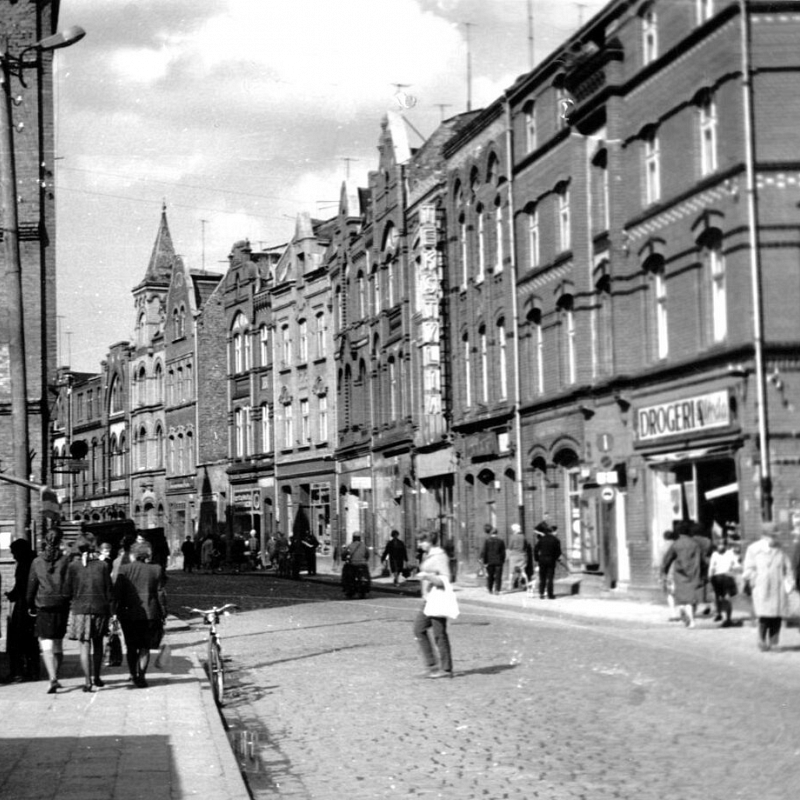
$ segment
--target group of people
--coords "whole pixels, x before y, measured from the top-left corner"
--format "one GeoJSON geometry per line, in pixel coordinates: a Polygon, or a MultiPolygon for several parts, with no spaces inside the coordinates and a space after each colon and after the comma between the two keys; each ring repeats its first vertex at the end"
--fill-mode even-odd
{"type": "Polygon", "coordinates": [[[80,534],[72,546],[67,545],[60,530],[54,529],[45,534],[41,553],[34,558],[27,540],[16,540],[11,546],[17,563],[14,588],[7,594],[14,604],[11,616],[15,622],[7,640],[12,679],[38,679],[39,652],[49,680],[48,693],[55,694],[60,687],[59,674],[63,661],[63,639],[67,637],[79,643],[80,662],[84,677],[83,692],[90,692],[105,685],[101,675],[105,638],[113,621],[119,621],[125,642],[131,682],[138,687],[145,687],[151,647],[158,647],[166,616],[165,573],[162,566],[152,563],[152,546],[140,535],[134,542],[125,542],[113,560],[109,543],[98,544],[92,534],[80,534]]]}
{"type": "Polygon", "coordinates": [[[790,597],[800,586],[800,543],[791,558],[783,549],[778,528],[774,522],[762,522],[760,538],[748,546],[742,563],[733,542],[721,535],[715,543],[698,523],[680,520],[664,536],[670,543],[662,559],[661,572],[669,604],[688,628],[694,628],[699,605],[705,604],[705,613],[710,613],[708,589],[713,591],[716,610],[715,621],[728,628],[732,623],[733,598],[741,591],[750,597],[758,629],[757,645],[762,651],[769,651],[778,644],[783,620],[796,616],[796,609],[791,608],[790,597]]]}
{"type": "Polygon", "coordinates": [[[561,543],[555,532],[557,528],[545,519],[535,526],[536,542],[531,546],[518,523],[512,524],[508,545],[499,537],[497,529],[487,523],[484,527],[486,537],[479,556],[480,567],[485,573],[487,588],[490,594],[499,594],[502,589],[504,567],[508,564],[508,591],[512,591],[524,578],[526,583],[532,582],[535,570],[538,566],[538,589],[540,598],[555,599],[554,582],[557,563],[561,563],[562,550],[561,543]]]}

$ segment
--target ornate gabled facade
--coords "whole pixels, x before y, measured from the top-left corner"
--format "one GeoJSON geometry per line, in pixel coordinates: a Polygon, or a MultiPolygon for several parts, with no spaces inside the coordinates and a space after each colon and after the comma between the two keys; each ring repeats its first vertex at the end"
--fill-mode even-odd
{"type": "Polygon", "coordinates": [[[168,225],[166,211],[164,206],[152,252],[144,278],[133,290],[135,323],[130,362],[130,486],[131,516],[139,528],[165,528],[167,520],[165,443],[166,437],[165,402],[166,380],[165,351],[165,330],[167,322],[167,297],[177,259],[168,225]]]}
{"type": "MultiPolygon", "coordinates": [[[[197,381],[198,351],[197,320],[205,303],[222,279],[220,274],[188,270],[180,257],[175,257],[166,300],[166,314],[164,354],[165,455],[167,512],[166,534],[170,552],[179,552],[182,541],[188,536],[193,537],[198,528],[202,500],[197,494],[210,494],[197,487],[199,414],[197,381]]],[[[209,363],[208,353],[203,363],[209,363]]]]}

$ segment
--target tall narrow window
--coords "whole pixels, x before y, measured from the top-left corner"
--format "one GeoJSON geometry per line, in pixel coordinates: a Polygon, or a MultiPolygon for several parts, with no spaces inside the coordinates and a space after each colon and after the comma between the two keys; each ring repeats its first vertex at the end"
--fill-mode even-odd
{"type": "Polygon", "coordinates": [[[381,278],[380,271],[376,266],[372,273],[373,293],[373,313],[377,315],[382,310],[381,291],[380,280],[381,278]]]}
{"type": "Polygon", "coordinates": [[[232,328],[233,348],[233,365],[235,374],[241,373],[248,368],[247,363],[247,357],[245,353],[245,349],[246,345],[244,340],[247,336],[247,320],[242,313],[236,315],[232,328]]]}
{"type": "Polygon", "coordinates": [[[265,403],[261,405],[261,451],[266,453],[272,450],[271,434],[271,428],[269,412],[269,406],[265,403]]]}
{"type": "Polygon", "coordinates": [[[395,278],[394,269],[394,260],[390,260],[387,265],[387,299],[389,308],[393,308],[395,295],[394,288],[394,282],[395,278]]]}
{"type": "Polygon", "coordinates": [[[717,242],[709,248],[706,255],[710,280],[710,309],[711,313],[713,342],[718,343],[724,341],[728,332],[727,308],[726,273],[725,259],[721,247],[721,242],[717,242]]]}
{"type": "Polygon", "coordinates": [[[537,134],[535,116],[535,105],[532,101],[525,105],[524,116],[525,114],[525,137],[526,151],[530,153],[537,148],[537,134]]]}
{"type": "Polygon", "coordinates": [[[260,366],[265,367],[269,364],[269,340],[268,329],[266,325],[262,325],[259,332],[260,342],[260,366]]]}
{"type": "Polygon", "coordinates": [[[281,355],[283,364],[287,365],[291,364],[291,338],[289,325],[286,322],[281,329],[281,355]]]}
{"type": "Polygon", "coordinates": [[[663,259],[658,258],[651,264],[644,266],[650,273],[650,287],[652,315],[652,321],[650,326],[653,357],[660,360],[666,358],[668,354],[668,323],[667,292],[663,259]]]}
{"type": "Polygon", "coordinates": [[[468,283],[469,273],[469,265],[467,239],[467,226],[463,214],[459,221],[459,241],[461,258],[462,278],[461,283],[462,289],[466,289],[468,283]]]}
{"type": "Polygon", "coordinates": [[[325,312],[319,312],[316,316],[316,349],[317,357],[321,358],[325,356],[327,351],[326,334],[326,329],[325,312]]]}
{"type": "Polygon", "coordinates": [[[477,242],[478,270],[475,278],[476,282],[483,282],[485,275],[486,244],[485,215],[483,207],[479,206],[477,210],[477,242]]]}
{"type": "Polygon", "coordinates": [[[529,265],[530,269],[538,268],[540,264],[540,242],[538,208],[531,208],[528,213],[528,239],[529,265]]]}
{"type": "Polygon", "coordinates": [[[658,135],[654,130],[645,138],[644,145],[645,198],[645,203],[649,205],[660,200],[661,196],[660,165],[660,151],[658,135]]]}
{"type": "Polygon", "coordinates": [[[300,419],[301,429],[300,433],[301,445],[307,444],[310,440],[310,420],[309,399],[300,399],[300,419]]]}
{"type": "Polygon", "coordinates": [[[495,272],[501,272],[503,268],[504,251],[503,230],[503,212],[499,197],[496,204],[495,227],[496,261],[495,268],[495,272]]]}
{"type": "Polygon", "coordinates": [[[329,435],[329,427],[328,410],[327,395],[320,395],[318,401],[318,416],[319,438],[320,442],[327,442],[329,435]]]}
{"type": "Polygon", "coordinates": [[[291,402],[284,405],[284,447],[288,449],[294,446],[293,421],[293,410],[291,402]]]}
{"type": "Polygon", "coordinates": [[[566,251],[571,249],[571,230],[570,207],[570,194],[568,188],[564,188],[558,195],[558,212],[559,234],[559,243],[561,252],[566,251]]]}
{"type": "Polygon", "coordinates": [[[248,406],[244,408],[245,420],[245,455],[249,455],[255,452],[254,434],[252,408],[248,406]]]}
{"type": "Polygon", "coordinates": [[[308,333],[306,320],[299,320],[298,325],[299,351],[299,358],[301,363],[306,363],[308,360],[308,333]]]}
{"type": "Polygon", "coordinates": [[[563,348],[564,382],[568,385],[575,384],[577,371],[576,358],[576,332],[573,297],[567,294],[560,299],[559,306],[561,313],[563,348]]]}
{"type": "Polygon", "coordinates": [[[252,339],[251,332],[246,330],[243,334],[244,348],[244,370],[246,371],[252,368],[253,364],[252,339]]]}
{"type": "Polygon", "coordinates": [[[234,457],[243,457],[245,454],[245,418],[243,408],[237,408],[234,412],[234,436],[235,448],[234,457]]]}
{"type": "Polygon", "coordinates": [[[540,395],[544,393],[544,340],[542,318],[540,311],[534,315],[534,339],[536,370],[536,392],[540,395]]]}
{"type": "Polygon", "coordinates": [[[654,61],[658,56],[657,18],[655,10],[651,9],[642,14],[642,33],[643,63],[646,65],[654,61]]]}
{"type": "Polygon", "coordinates": [[[488,358],[488,342],[486,328],[484,325],[479,330],[480,361],[481,377],[481,401],[488,404],[489,396],[489,381],[488,358]]]}
{"type": "Polygon", "coordinates": [[[472,405],[472,386],[471,363],[471,354],[468,334],[463,334],[462,342],[464,361],[464,376],[465,384],[464,395],[465,407],[468,408],[472,405]]]}
{"type": "Polygon", "coordinates": [[[504,319],[500,319],[497,324],[497,332],[499,361],[498,365],[499,375],[499,396],[502,401],[508,398],[508,378],[507,369],[508,365],[507,356],[507,347],[505,323],[504,319]]]}
{"type": "Polygon", "coordinates": [[[699,109],[700,148],[701,162],[701,175],[705,176],[716,171],[718,167],[717,154],[717,114],[716,105],[713,99],[709,97],[702,102],[699,109]]]}
{"type": "Polygon", "coordinates": [[[397,373],[396,364],[394,358],[390,358],[388,362],[389,391],[390,411],[390,417],[391,421],[395,421],[397,417],[397,373]]]}
{"type": "Polygon", "coordinates": [[[365,282],[363,273],[359,272],[357,279],[357,300],[360,319],[363,319],[367,315],[366,291],[365,282]]]}

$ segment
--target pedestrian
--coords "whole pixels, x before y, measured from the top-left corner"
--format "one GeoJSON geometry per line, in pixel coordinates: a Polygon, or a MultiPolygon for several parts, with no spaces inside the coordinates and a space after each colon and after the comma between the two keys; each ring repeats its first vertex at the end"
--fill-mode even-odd
{"type": "Polygon", "coordinates": [[[58,674],[63,662],[63,638],[66,632],[69,605],[64,590],[68,565],[68,558],[62,547],[62,532],[56,528],[47,532],[44,537],[42,553],[32,562],[28,583],[26,600],[31,613],[36,613],[36,630],[43,659],[49,680],[48,694],[54,694],[61,686],[58,680],[58,674]]]}
{"type": "Polygon", "coordinates": [[[561,540],[554,534],[555,526],[550,526],[548,522],[544,521],[535,528],[537,538],[533,553],[534,561],[538,564],[539,572],[539,595],[541,600],[547,595],[548,599],[555,599],[554,586],[555,570],[562,554],[561,540]]]}
{"type": "Polygon", "coordinates": [[[181,546],[181,552],[183,556],[183,571],[189,573],[193,571],[196,556],[195,553],[195,546],[191,536],[187,535],[181,546]]]}
{"type": "Polygon", "coordinates": [[[524,574],[526,563],[527,541],[522,531],[521,526],[517,523],[511,524],[511,533],[508,546],[508,591],[513,591],[520,583],[520,579],[524,574]]]}
{"type": "Polygon", "coordinates": [[[483,544],[479,561],[486,571],[487,587],[490,594],[499,594],[502,587],[502,574],[506,556],[506,550],[505,543],[498,536],[497,529],[487,523],[484,527],[486,538],[483,544]]]}
{"type": "Polygon", "coordinates": [[[710,616],[711,612],[711,608],[708,593],[709,580],[708,567],[711,556],[715,550],[715,546],[711,535],[707,529],[702,526],[699,522],[691,522],[690,525],[691,534],[701,546],[703,551],[702,592],[702,596],[701,601],[704,605],[702,612],[702,616],[710,616]]]}
{"type": "Polygon", "coordinates": [[[352,596],[356,588],[356,584],[359,578],[364,593],[368,592],[371,584],[371,579],[369,569],[369,549],[361,539],[361,533],[357,531],[353,533],[351,542],[343,548],[342,555],[343,566],[342,571],[342,586],[346,595],[352,596]]]}
{"type": "Polygon", "coordinates": [[[211,574],[213,570],[214,555],[215,548],[212,536],[209,533],[203,541],[201,547],[201,563],[203,570],[206,574],[211,574]]]}
{"type": "MultiPolygon", "coordinates": [[[[675,598],[675,585],[673,571],[673,565],[667,571],[663,577],[663,586],[666,596],[668,607],[670,612],[669,621],[679,621],[680,617],[677,612],[675,598]]],[[[665,531],[662,538],[667,542],[667,547],[679,537],[674,528],[670,528],[665,531]]]]}
{"type": "Polygon", "coordinates": [[[388,564],[389,570],[393,577],[393,584],[397,586],[407,560],[407,551],[405,543],[399,537],[399,532],[396,530],[391,530],[390,539],[386,542],[381,558],[382,562],[388,564]]]}
{"type": "Polygon", "coordinates": [[[305,560],[305,547],[299,534],[293,534],[289,540],[289,555],[291,576],[293,580],[300,580],[300,572],[305,560]]]}
{"type": "Polygon", "coordinates": [[[259,541],[257,533],[255,529],[250,529],[246,550],[252,569],[255,570],[259,569],[260,565],[259,550],[259,541]]]}
{"type": "Polygon", "coordinates": [[[230,549],[231,555],[231,559],[233,563],[233,570],[235,574],[239,574],[243,569],[246,562],[246,543],[244,538],[241,533],[236,533],[232,540],[230,549]]]}
{"type": "Polygon", "coordinates": [[[745,553],[743,578],[745,583],[745,591],[751,595],[755,615],[758,619],[758,646],[763,651],[768,651],[778,644],[782,620],[789,612],[787,597],[788,592],[794,585],[795,581],[789,557],[785,554],[780,544],[777,526],[772,522],[763,522],[761,528],[761,538],[749,545],[745,553]]]}
{"type": "Polygon", "coordinates": [[[675,602],[678,608],[680,618],[688,628],[695,627],[695,615],[697,604],[703,600],[704,575],[706,571],[706,566],[703,545],[692,536],[691,522],[685,521],[678,521],[675,527],[679,537],[671,543],[664,556],[661,567],[662,578],[665,579],[668,572],[672,567],[673,573],[675,602]]]}
{"type": "Polygon", "coordinates": [[[101,542],[98,549],[97,558],[107,567],[110,577],[113,569],[112,547],[110,542],[101,542]]]}
{"type": "Polygon", "coordinates": [[[265,570],[275,566],[275,539],[269,532],[266,537],[266,541],[261,551],[262,565],[265,570]]]}
{"type": "Polygon", "coordinates": [[[26,596],[30,572],[34,556],[29,542],[22,537],[13,541],[10,546],[11,553],[16,563],[13,588],[5,595],[12,605],[8,620],[6,646],[9,669],[8,680],[15,682],[39,679],[39,648],[35,631],[35,618],[30,614],[26,596]]]}
{"type": "Polygon", "coordinates": [[[149,651],[158,647],[163,636],[164,623],[167,615],[165,586],[166,577],[162,566],[151,563],[152,553],[150,545],[146,542],[135,545],[131,552],[133,560],[121,568],[115,587],[116,608],[125,640],[127,661],[130,673],[130,680],[139,688],[147,688],[146,674],[149,663],[149,651]]]}
{"type": "Polygon", "coordinates": [[[70,601],[71,614],[68,635],[70,639],[79,642],[81,667],[84,675],[84,692],[91,692],[94,687],[100,688],[105,685],[100,676],[103,656],[103,641],[108,632],[113,590],[110,573],[105,563],[96,557],[94,535],[82,534],[75,544],[80,557],[71,562],[68,568],[64,594],[70,601]]]}
{"type": "Polygon", "coordinates": [[[304,554],[307,574],[312,576],[316,574],[316,557],[320,542],[310,530],[304,533],[301,538],[304,554]]]}
{"type": "Polygon", "coordinates": [[[135,536],[131,534],[127,534],[122,537],[120,547],[112,565],[112,582],[115,582],[121,566],[131,562],[130,551],[135,542],[135,536]]]}
{"type": "Polygon", "coordinates": [[[443,548],[448,557],[451,575],[451,583],[455,584],[457,580],[458,566],[457,550],[455,540],[451,535],[445,539],[443,548]]]}
{"type": "Polygon", "coordinates": [[[421,582],[421,596],[424,602],[415,619],[413,630],[421,651],[426,670],[425,677],[434,679],[453,676],[452,656],[447,627],[448,618],[444,616],[428,616],[425,612],[425,604],[429,594],[435,587],[447,590],[450,580],[449,560],[446,553],[439,545],[439,532],[422,533],[419,538],[419,545],[423,553],[423,557],[418,574],[421,582]],[[433,637],[433,645],[430,636],[431,632],[433,637]]]}
{"type": "Polygon", "coordinates": [[[710,557],[708,569],[709,578],[715,597],[716,611],[715,622],[722,622],[722,627],[729,627],[732,623],[732,599],[738,592],[735,576],[741,567],[738,557],[733,549],[724,538],[720,538],[715,551],[710,557]]]}

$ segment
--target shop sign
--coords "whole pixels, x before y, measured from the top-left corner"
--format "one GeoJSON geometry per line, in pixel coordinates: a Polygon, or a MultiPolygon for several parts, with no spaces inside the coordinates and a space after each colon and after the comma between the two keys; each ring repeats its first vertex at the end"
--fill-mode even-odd
{"type": "Polygon", "coordinates": [[[254,508],[258,509],[260,505],[260,498],[258,490],[246,489],[248,490],[235,490],[233,493],[233,505],[239,510],[250,510],[254,508]]]}
{"type": "Polygon", "coordinates": [[[715,392],[643,408],[637,410],[637,441],[649,441],[660,438],[682,434],[701,432],[709,429],[728,426],[731,422],[728,391],[723,390],[715,392]]]}
{"type": "Polygon", "coordinates": [[[498,437],[496,431],[485,431],[472,434],[465,439],[464,448],[466,455],[474,459],[476,458],[497,456],[499,454],[498,441],[498,437]]]}

